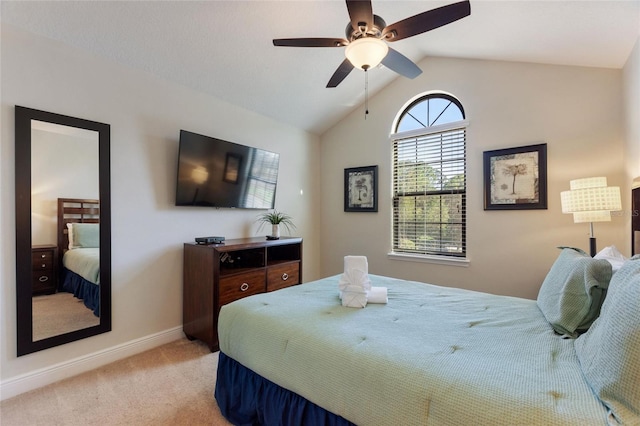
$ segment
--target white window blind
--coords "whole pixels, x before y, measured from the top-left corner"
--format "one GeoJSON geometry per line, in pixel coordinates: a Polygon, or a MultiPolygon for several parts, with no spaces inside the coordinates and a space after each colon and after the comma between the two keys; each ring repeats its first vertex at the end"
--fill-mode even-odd
{"type": "Polygon", "coordinates": [[[466,251],[465,223],[466,219],[466,125],[464,121],[460,126],[446,126],[447,129],[440,130],[425,128],[424,133],[407,137],[397,134],[397,139],[392,135],[393,152],[393,252],[432,255],[465,256],[466,251]]]}
{"type": "Polygon", "coordinates": [[[269,200],[273,200],[277,181],[278,174],[279,154],[258,150],[254,153],[250,166],[248,180],[248,185],[243,206],[249,208],[254,208],[260,206],[264,206],[269,200]]]}

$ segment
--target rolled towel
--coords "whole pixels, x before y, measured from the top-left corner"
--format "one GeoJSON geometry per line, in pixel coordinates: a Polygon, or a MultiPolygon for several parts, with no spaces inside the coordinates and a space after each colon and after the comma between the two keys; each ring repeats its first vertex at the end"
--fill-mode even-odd
{"type": "Polygon", "coordinates": [[[346,307],[359,308],[364,308],[367,303],[367,292],[363,290],[360,286],[348,286],[341,292],[342,306],[346,307]]]}
{"type": "Polygon", "coordinates": [[[387,291],[387,287],[378,287],[372,286],[368,294],[367,299],[368,303],[373,303],[384,304],[388,303],[387,291]]]}

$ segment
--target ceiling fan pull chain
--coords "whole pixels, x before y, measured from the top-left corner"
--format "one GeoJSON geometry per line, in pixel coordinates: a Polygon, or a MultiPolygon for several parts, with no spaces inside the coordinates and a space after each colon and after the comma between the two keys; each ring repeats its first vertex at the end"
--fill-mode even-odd
{"type": "Polygon", "coordinates": [[[368,113],[369,115],[368,104],[368,73],[366,68],[364,69],[365,79],[365,120],[366,120],[368,113]]]}

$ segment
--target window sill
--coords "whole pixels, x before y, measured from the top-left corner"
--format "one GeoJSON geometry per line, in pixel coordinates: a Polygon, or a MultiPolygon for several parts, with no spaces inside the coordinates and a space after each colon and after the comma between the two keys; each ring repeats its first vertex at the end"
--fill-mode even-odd
{"type": "Polygon", "coordinates": [[[471,261],[467,258],[462,258],[446,256],[428,255],[415,255],[403,253],[397,253],[391,252],[387,254],[388,259],[393,260],[407,261],[428,263],[462,267],[468,267],[471,261]]]}

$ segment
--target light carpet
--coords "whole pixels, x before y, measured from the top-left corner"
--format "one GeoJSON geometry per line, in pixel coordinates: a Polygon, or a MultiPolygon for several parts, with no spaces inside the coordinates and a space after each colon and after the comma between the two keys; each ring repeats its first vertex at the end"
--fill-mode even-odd
{"type": "Polygon", "coordinates": [[[82,300],[75,297],[70,293],[60,292],[50,295],[36,296],[32,298],[33,332],[33,340],[35,341],[61,334],[98,325],[101,320],[92,313],[91,309],[86,308],[82,300]]]}
{"type": "Polygon", "coordinates": [[[17,396],[0,403],[0,422],[1,426],[79,425],[231,425],[221,415],[213,395],[214,391],[218,358],[218,352],[212,354],[207,346],[198,341],[190,341],[185,338],[65,380],[17,396]]]}

